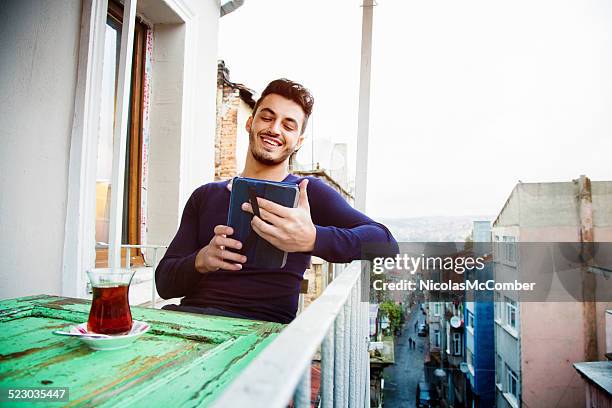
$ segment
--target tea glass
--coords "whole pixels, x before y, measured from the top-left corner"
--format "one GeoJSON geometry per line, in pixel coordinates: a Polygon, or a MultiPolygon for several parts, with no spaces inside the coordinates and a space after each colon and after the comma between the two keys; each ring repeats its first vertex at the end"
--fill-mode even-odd
{"type": "Polygon", "coordinates": [[[87,327],[88,332],[112,335],[120,335],[129,333],[132,327],[132,317],[128,299],[129,287],[135,271],[129,269],[111,268],[98,268],[87,271],[87,273],[92,289],[93,297],[87,327]]]}

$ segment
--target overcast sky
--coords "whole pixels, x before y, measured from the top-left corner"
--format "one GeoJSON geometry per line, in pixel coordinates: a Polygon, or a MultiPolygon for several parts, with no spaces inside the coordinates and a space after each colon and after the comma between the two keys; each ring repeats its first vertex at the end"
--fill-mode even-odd
{"type": "MultiPolygon", "coordinates": [[[[377,217],[409,217],[439,215],[497,214],[518,180],[525,182],[569,181],[584,173],[593,180],[612,180],[612,2],[607,0],[539,1],[417,1],[379,0],[374,10],[371,129],[369,151],[367,213],[377,217]]],[[[358,98],[361,28],[361,9],[359,0],[314,1],[276,0],[246,0],[244,6],[220,20],[219,55],[230,69],[232,81],[242,83],[260,92],[270,80],[284,76],[309,86],[315,98],[315,112],[306,135],[315,142],[315,161],[325,162],[331,143],[349,142],[350,165],[354,174],[358,98]]],[[[310,143],[301,151],[301,161],[311,161],[310,143]]]]}

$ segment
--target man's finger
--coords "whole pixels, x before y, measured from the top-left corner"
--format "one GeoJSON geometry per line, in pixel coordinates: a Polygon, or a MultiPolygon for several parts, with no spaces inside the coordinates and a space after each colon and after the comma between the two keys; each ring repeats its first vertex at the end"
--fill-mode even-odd
{"type": "Polygon", "coordinates": [[[282,218],[264,209],[260,209],[260,215],[263,220],[275,226],[283,225],[281,224],[286,221],[282,218]]]}
{"type": "Polygon", "coordinates": [[[299,187],[299,194],[298,207],[303,208],[308,208],[309,210],[309,205],[307,191],[308,179],[304,179],[300,182],[299,187]]]}
{"type": "Polygon", "coordinates": [[[218,261],[217,265],[216,266],[223,270],[238,271],[242,269],[242,265],[240,264],[233,263],[222,261],[218,261]]]}
{"type": "MultiPolygon", "coordinates": [[[[260,215],[263,220],[274,225],[279,225],[283,222],[283,218],[279,217],[276,215],[264,209],[260,208],[260,215]]],[[[245,211],[251,214],[255,214],[253,212],[252,206],[248,203],[244,203],[242,206],[243,211],[245,211]]]]}
{"type": "Polygon", "coordinates": [[[221,236],[216,236],[215,239],[215,244],[219,246],[222,246],[226,248],[231,248],[236,249],[238,250],[242,248],[242,244],[240,241],[233,239],[221,236]]]}
{"type": "Polygon", "coordinates": [[[275,238],[280,239],[279,229],[272,225],[268,224],[259,217],[255,216],[251,221],[252,228],[254,229],[257,234],[261,236],[268,241],[271,241],[267,238],[275,238]]]}
{"type": "Polygon", "coordinates": [[[215,235],[231,235],[233,234],[233,230],[231,227],[223,225],[217,225],[214,229],[214,230],[215,235]]]}
{"type": "Polygon", "coordinates": [[[220,256],[224,261],[233,261],[239,263],[245,263],[247,259],[246,256],[233,252],[225,250],[222,250],[220,256]]]}
{"type": "Polygon", "coordinates": [[[266,210],[275,215],[282,218],[286,218],[289,214],[291,209],[288,208],[268,200],[262,198],[258,198],[258,204],[260,208],[266,210]]]}

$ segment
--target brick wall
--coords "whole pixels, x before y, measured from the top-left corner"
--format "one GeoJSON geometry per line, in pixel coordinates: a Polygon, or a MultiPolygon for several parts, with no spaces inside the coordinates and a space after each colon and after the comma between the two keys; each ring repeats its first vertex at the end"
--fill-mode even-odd
{"type": "Polygon", "coordinates": [[[228,85],[223,79],[218,77],[217,88],[216,123],[215,148],[215,180],[222,180],[230,178],[237,174],[236,161],[236,143],[237,131],[238,109],[240,99],[239,90],[228,85]]]}

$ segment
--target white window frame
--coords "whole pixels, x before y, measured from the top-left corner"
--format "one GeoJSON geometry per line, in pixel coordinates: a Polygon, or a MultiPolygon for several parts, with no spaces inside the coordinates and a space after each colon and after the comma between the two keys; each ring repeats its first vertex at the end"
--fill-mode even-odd
{"type": "Polygon", "coordinates": [[[474,362],[474,353],[468,348],[466,348],[466,362],[471,375],[473,376],[475,375],[474,362]]]}
{"type": "Polygon", "coordinates": [[[496,354],[495,378],[495,382],[498,389],[502,390],[503,375],[504,363],[502,358],[500,354],[496,354]]]}
{"type": "Polygon", "coordinates": [[[502,298],[500,293],[499,292],[495,292],[494,297],[494,320],[499,323],[500,323],[500,325],[503,320],[503,311],[502,298]]]}
{"type": "Polygon", "coordinates": [[[505,299],[505,324],[509,327],[515,330],[517,329],[518,321],[518,309],[517,302],[507,297],[505,299]],[[512,316],[515,319],[512,322],[512,316]]]}
{"type": "MultiPolygon", "coordinates": [[[[95,267],[95,188],[101,91],[106,23],[108,8],[108,0],[89,0],[83,2],[73,122],[70,149],[66,218],[63,251],[62,296],[86,297],[86,280],[85,271],[95,267]]],[[[193,131],[192,120],[196,115],[191,109],[193,97],[193,84],[197,83],[194,60],[198,33],[196,16],[183,0],[162,0],[185,25],[185,46],[181,132],[184,138],[191,138],[193,131]]],[[[117,110],[115,137],[122,136],[124,141],[127,134],[127,105],[129,101],[133,31],[136,15],[136,0],[125,0],[119,71],[116,106],[122,108],[117,110]]],[[[121,223],[122,204],[111,210],[111,230],[109,256],[114,256],[114,261],[119,262],[120,257],[110,253],[120,254],[121,228],[113,228],[113,223],[121,223]]],[[[125,152],[113,158],[113,192],[119,192],[112,200],[111,206],[122,202],[123,173],[118,171],[125,166],[125,152]]],[[[181,164],[181,175],[188,174],[186,170],[191,163],[191,155],[185,154],[181,164]]],[[[180,190],[191,188],[181,181],[180,190]]],[[[125,143],[118,143],[116,147],[125,149],[125,143]]],[[[185,146],[184,150],[189,151],[189,146],[185,146]]]]}
{"type": "Polygon", "coordinates": [[[473,332],[475,327],[474,324],[474,314],[470,311],[468,309],[467,314],[467,318],[466,327],[472,331],[473,332]]]}
{"type": "Polygon", "coordinates": [[[504,388],[507,395],[511,397],[516,401],[518,401],[519,387],[518,375],[505,363],[505,373],[506,371],[505,384],[504,388]],[[514,384],[514,393],[513,390],[513,382],[514,384]]]}
{"type": "Polygon", "coordinates": [[[433,310],[434,308],[434,316],[440,316],[441,314],[441,304],[439,302],[435,302],[434,305],[433,310]]]}
{"type": "Polygon", "coordinates": [[[514,236],[503,236],[504,256],[505,261],[511,264],[516,264],[516,240],[514,236]]]}
{"type": "Polygon", "coordinates": [[[460,356],[462,355],[463,337],[461,333],[457,332],[453,332],[452,335],[452,354],[455,356],[460,356]]]}
{"type": "Polygon", "coordinates": [[[441,346],[441,338],[440,331],[439,329],[435,329],[433,339],[434,337],[434,347],[440,348],[441,346]]]}

